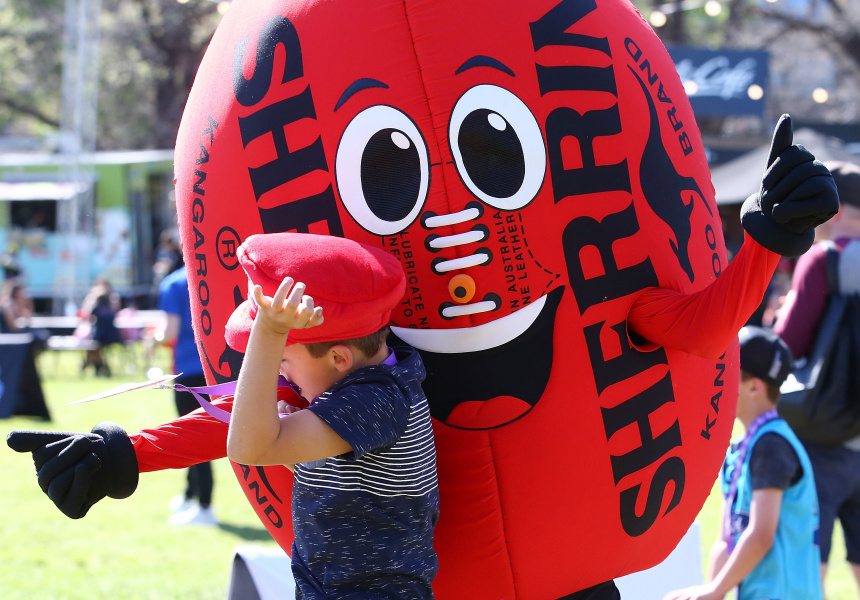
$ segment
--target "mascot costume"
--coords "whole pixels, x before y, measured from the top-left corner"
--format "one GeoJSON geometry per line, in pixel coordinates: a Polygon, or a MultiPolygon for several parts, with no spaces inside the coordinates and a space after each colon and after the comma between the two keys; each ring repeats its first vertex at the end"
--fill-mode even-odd
{"type": "MultiPolygon", "coordinates": [[[[440,566],[433,590],[440,600],[552,600],[593,588],[614,591],[613,578],[653,566],[669,554],[696,517],[714,484],[732,431],[739,373],[736,333],[759,304],[781,255],[798,256],[811,246],[814,227],[834,213],[839,204],[830,173],[793,139],[787,115],[778,123],[761,188],[743,207],[747,241],[729,265],[704,150],[684,89],[666,50],[632,5],[624,0],[234,0],[212,40],[187,103],[175,152],[177,206],[199,348],[210,385],[235,380],[243,356],[224,341],[224,324],[249,291],[235,250],[252,233],[294,231],[345,237],[384,249],[401,261],[408,288],[391,320],[393,334],[420,351],[428,373],[425,385],[434,421],[441,505],[435,540],[440,566]]],[[[79,518],[100,498],[131,495],[141,473],[225,457],[227,425],[201,410],[173,422],[129,435],[114,423],[101,423],[89,434],[20,431],[9,434],[10,447],[34,453],[41,487],[67,516],[79,518]]],[[[291,473],[285,468],[232,465],[262,523],[289,552],[291,473]]],[[[214,405],[229,411],[231,397],[221,397],[214,405]]]]}

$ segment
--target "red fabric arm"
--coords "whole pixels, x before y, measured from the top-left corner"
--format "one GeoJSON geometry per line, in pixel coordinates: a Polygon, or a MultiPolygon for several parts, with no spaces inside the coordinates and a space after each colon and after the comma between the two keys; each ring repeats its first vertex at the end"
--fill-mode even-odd
{"type": "Polygon", "coordinates": [[[648,288],[633,303],[628,319],[628,328],[655,345],[682,351],[706,358],[715,359],[723,354],[747,320],[760,304],[781,257],[761,246],[747,235],[740,251],[719,277],[705,288],[695,293],[687,294],[664,288],[648,288]]]}
{"type": "MultiPolygon", "coordinates": [[[[145,429],[129,435],[134,446],[140,472],[146,472],[174,468],[184,468],[196,464],[226,457],[226,444],[228,425],[210,416],[201,408],[171,422],[151,429],[145,429]]],[[[224,399],[213,401],[213,404],[227,411],[231,411],[233,398],[231,396],[224,399]]]]}

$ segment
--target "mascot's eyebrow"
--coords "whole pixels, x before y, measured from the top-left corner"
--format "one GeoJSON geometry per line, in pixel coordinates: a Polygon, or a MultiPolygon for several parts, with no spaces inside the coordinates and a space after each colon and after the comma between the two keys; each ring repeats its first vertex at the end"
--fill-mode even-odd
{"type": "Polygon", "coordinates": [[[468,60],[456,70],[455,74],[459,74],[472,68],[479,67],[489,67],[494,68],[513,77],[516,77],[515,73],[508,67],[498,60],[484,55],[477,55],[468,60]]]}
{"type": "Polygon", "coordinates": [[[361,78],[350,84],[340,97],[334,109],[336,111],[350,98],[357,93],[365,89],[374,88],[380,88],[389,89],[389,86],[381,81],[369,78],[361,78]]]}

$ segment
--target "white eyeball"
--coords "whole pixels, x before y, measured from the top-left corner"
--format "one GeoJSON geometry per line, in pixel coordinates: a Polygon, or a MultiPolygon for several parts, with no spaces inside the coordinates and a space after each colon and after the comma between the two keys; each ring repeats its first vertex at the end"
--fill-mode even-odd
{"type": "Polygon", "coordinates": [[[452,112],[449,128],[449,142],[458,172],[463,182],[476,197],[495,208],[506,210],[517,210],[529,204],[537,195],[544,181],[547,160],[543,137],[537,121],[527,106],[514,94],[503,88],[491,85],[479,85],[468,90],[457,102],[452,112]]]}
{"type": "Polygon", "coordinates": [[[429,156],[425,141],[415,123],[404,113],[390,106],[378,105],[366,109],[356,115],[346,128],[338,146],[335,167],[338,190],[345,208],[360,226],[377,235],[388,235],[402,232],[416,219],[428,195],[430,176],[429,156]]]}

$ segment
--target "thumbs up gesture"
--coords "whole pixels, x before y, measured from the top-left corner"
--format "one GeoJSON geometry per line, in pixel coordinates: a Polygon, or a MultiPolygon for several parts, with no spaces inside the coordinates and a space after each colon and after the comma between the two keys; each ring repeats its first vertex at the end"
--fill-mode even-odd
{"type": "Polygon", "coordinates": [[[802,146],[793,144],[793,131],[789,115],[783,114],[776,125],[764,175],[759,192],[750,196],[744,203],[741,213],[741,221],[746,232],[762,246],[780,255],[792,257],[805,253],[813,243],[815,227],[831,218],[838,210],[839,204],[836,186],[828,169],[802,146]]]}

